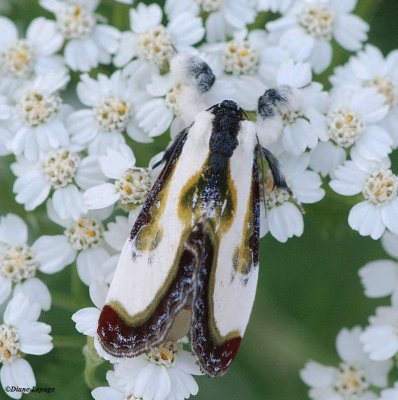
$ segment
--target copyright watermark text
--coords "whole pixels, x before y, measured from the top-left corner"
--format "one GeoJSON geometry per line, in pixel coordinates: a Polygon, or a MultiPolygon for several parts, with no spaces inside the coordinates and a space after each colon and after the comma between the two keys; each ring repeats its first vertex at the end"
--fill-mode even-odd
{"type": "Polygon", "coordinates": [[[8,393],[17,393],[15,392],[24,393],[47,393],[47,394],[55,392],[55,388],[53,387],[40,387],[36,386],[28,387],[10,386],[6,386],[4,390],[8,393]]]}

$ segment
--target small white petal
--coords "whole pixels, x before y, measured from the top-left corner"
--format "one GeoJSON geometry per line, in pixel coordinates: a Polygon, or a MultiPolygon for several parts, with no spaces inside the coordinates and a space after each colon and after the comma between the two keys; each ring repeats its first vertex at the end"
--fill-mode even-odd
{"type": "Polygon", "coordinates": [[[13,245],[21,245],[26,243],[28,238],[28,232],[27,227],[24,221],[18,216],[14,214],[8,214],[0,219],[0,240],[1,242],[13,245]]]}
{"type": "Polygon", "coordinates": [[[45,273],[52,274],[60,271],[75,260],[77,251],[70,246],[66,237],[62,235],[58,235],[54,236],[42,236],[36,240],[36,242],[32,245],[32,249],[39,264],[39,270],[45,273]]]}
{"type": "Polygon", "coordinates": [[[98,320],[100,315],[100,310],[96,308],[92,307],[90,308],[85,308],[78,311],[72,315],[72,320],[75,322],[77,331],[85,335],[93,337],[95,336],[98,324],[98,320]]]}

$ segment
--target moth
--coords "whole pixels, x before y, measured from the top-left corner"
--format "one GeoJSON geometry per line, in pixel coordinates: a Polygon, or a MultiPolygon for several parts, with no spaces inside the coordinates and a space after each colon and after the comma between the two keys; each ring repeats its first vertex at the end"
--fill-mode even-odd
{"type": "MultiPolygon", "coordinates": [[[[203,371],[212,377],[225,373],[236,356],[249,319],[255,296],[259,266],[259,226],[261,184],[259,174],[265,158],[272,173],[275,186],[290,191],[274,156],[259,143],[254,123],[249,120],[244,110],[232,100],[225,100],[198,114],[190,126],[183,130],[165,151],[162,162],[164,166],[147,199],[123,248],[107,298],[99,319],[97,337],[104,350],[114,357],[135,357],[165,341],[178,313],[185,308],[191,309],[191,347],[203,371]]],[[[207,90],[214,80],[206,64],[194,58],[186,65],[187,75],[207,90]]],[[[259,115],[266,118],[273,114],[275,105],[284,101],[283,91],[269,90],[259,100],[259,115]]]]}

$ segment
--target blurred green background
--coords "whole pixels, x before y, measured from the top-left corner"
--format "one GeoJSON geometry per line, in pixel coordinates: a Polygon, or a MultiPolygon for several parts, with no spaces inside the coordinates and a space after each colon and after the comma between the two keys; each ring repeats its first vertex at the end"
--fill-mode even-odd
{"type": "MultiPolygon", "coordinates": [[[[387,258],[379,243],[360,236],[349,228],[347,222],[350,200],[329,195],[320,204],[306,206],[305,231],[302,237],[289,240],[286,244],[279,243],[271,237],[262,240],[259,285],[255,304],[250,323],[237,358],[227,375],[217,379],[198,377],[200,389],[197,399],[239,400],[282,399],[307,400],[307,388],[300,380],[298,373],[308,359],[313,359],[325,364],[334,365],[339,361],[335,351],[335,337],[342,327],[364,326],[378,304],[387,304],[388,300],[371,300],[364,297],[357,273],[358,269],[368,261],[380,258],[387,258]]],[[[86,338],[76,332],[70,318],[74,311],[91,304],[87,294],[87,288],[79,282],[74,267],[70,266],[54,276],[41,276],[54,294],[52,311],[42,314],[41,320],[52,325],[55,349],[44,357],[27,356],[34,369],[38,387],[56,387],[50,398],[60,400],[83,400],[92,398],[84,382],[84,360],[81,350],[86,338]]],[[[371,26],[369,42],[381,48],[385,55],[398,46],[398,0],[359,0],[357,11],[371,26]]],[[[43,207],[36,212],[26,214],[23,207],[15,203],[12,188],[14,178],[8,168],[12,157],[2,157],[0,161],[1,194],[0,215],[13,211],[28,220],[31,241],[40,235],[62,233],[47,218],[43,207]]],[[[6,13],[23,31],[33,18],[40,15],[52,16],[40,9],[36,0],[5,1],[10,7],[6,13]]],[[[128,28],[128,7],[109,0],[102,3],[100,11],[122,30],[128,28]]],[[[146,165],[150,157],[165,148],[168,139],[165,134],[152,145],[132,144],[139,165],[146,165]]],[[[333,66],[347,61],[348,53],[336,47],[333,66]]],[[[333,67],[317,79],[329,88],[327,78],[333,67]]],[[[256,23],[259,28],[269,16],[261,14],[256,23]]],[[[31,394],[30,400],[43,399],[46,395],[31,394]]],[[[396,153],[393,163],[395,172],[398,172],[398,158],[396,153]]],[[[99,370],[95,378],[101,382],[104,370],[99,370]]],[[[111,72],[111,68],[103,67],[104,72],[111,72]]],[[[0,399],[8,398],[0,391],[0,399]]]]}

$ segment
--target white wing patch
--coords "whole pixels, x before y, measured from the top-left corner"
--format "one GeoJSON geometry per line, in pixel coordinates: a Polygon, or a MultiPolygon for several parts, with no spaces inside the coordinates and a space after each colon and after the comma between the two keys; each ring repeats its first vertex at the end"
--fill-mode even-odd
{"type": "Polygon", "coordinates": [[[239,144],[234,152],[230,162],[231,179],[237,189],[237,205],[234,220],[230,229],[222,236],[219,245],[217,265],[215,275],[213,298],[214,310],[214,321],[221,337],[226,337],[229,333],[238,331],[242,337],[248,323],[255,296],[258,274],[257,265],[253,265],[248,274],[244,275],[234,270],[233,257],[236,248],[240,246],[245,228],[248,205],[252,195],[252,185],[253,155],[256,137],[254,125],[247,121],[241,121],[241,130],[238,136],[239,144]]]}
{"type": "Polygon", "coordinates": [[[137,250],[133,240],[128,239],[124,245],[106,301],[106,305],[115,302],[120,303],[131,317],[143,312],[151,305],[159,292],[164,286],[173,268],[174,261],[181,243],[184,226],[178,215],[179,198],[184,185],[200,170],[208,158],[209,148],[209,140],[211,133],[211,123],[213,116],[210,112],[204,111],[198,115],[189,131],[183,150],[174,168],[174,172],[166,186],[166,204],[159,218],[158,226],[164,233],[158,245],[151,252],[137,250]]]}

